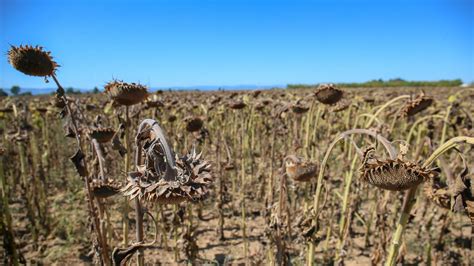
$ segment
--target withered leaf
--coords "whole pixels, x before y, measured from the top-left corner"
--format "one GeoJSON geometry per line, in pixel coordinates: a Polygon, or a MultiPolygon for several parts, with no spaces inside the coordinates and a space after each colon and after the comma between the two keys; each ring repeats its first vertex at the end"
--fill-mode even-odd
{"type": "Polygon", "coordinates": [[[141,245],[134,245],[127,248],[115,248],[112,253],[112,258],[114,266],[119,266],[126,265],[127,262],[130,257],[137,251],[141,248],[141,245]]]}
{"type": "Polygon", "coordinates": [[[112,147],[113,149],[118,151],[122,158],[123,157],[127,152],[126,148],[124,146],[121,142],[119,138],[119,130],[114,136],[112,140],[112,147]]]}
{"type": "Polygon", "coordinates": [[[62,120],[63,119],[67,116],[67,112],[66,108],[63,108],[59,114],[59,116],[62,120]]]}
{"type": "Polygon", "coordinates": [[[86,177],[87,175],[87,171],[84,164],[84,160],[85,156],[81,150],[79,148],[77,151],[70,159],[73,163],[75,166],[77,173],[82,177],[86,177]]]}

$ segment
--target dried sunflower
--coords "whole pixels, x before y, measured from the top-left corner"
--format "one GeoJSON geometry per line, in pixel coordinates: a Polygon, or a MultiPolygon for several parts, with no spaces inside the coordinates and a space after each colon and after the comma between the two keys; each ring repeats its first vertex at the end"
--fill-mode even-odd
{"type": "Polygon", "coordinates": [[[360,170],[362,180],[377,187],[394,191],[402,191],[418,185],[423,182],[434,176],[435,173],[433,169],[427,169],[422,167],[415,163],[404,160],[400,157],[394,160],[390,159],[382,160],[371,158],[370,154],[375,150],[371,148],[364,153],[364,162],[360,170]]]}
{"type": "Polygon", "coordinates": [[[118,80],[114,80],[105,85],[105,91],[109,94],[113,101],[121,105],[129,106],[137,104],[145,100],[148,96],[147,88],[142,85],[134,83],[126,83],[118,80]]]}
{"type": "Polygon", "coordinates": [[[461,211],[465,210],[470,217],[474,213],[474,209],[470,209],[470,205],[474,204],[474,188],[473,183],[474,179],[474,175],[469,176],[469,169],[466,161],[462,157],[464,168],[459,174],[454,177],[454,180],[447,185],[442,185],[439,178],[430,179],[424,187],[424,192],[428,199],[432,200],[438,206],[455,211],[461,211]]]}
{"type": "Polygon", "coordinates": [[[255,110],[259,111],[263,111],[265,107],[265,105],[261,102],[257,102],[254,106],[255,110]]]}
{"type": "Polygon", "coordinates": [[[202,127],[204,122],[203,121],[200,117],[190,117],[192,116],[184,118],[184,122],[186,123],[186,130],[189,132],[195,132],[199,131],[202,127]]]}
{"type": "Polygon", "coordinates": [[[106,198],[115,195],[120,192],[121,184],[121,183],[114,180],[108,179],[104,180],[98,179],[94,179],[91,183],[91,189],[92,193],[95,197],[102,198],[106,198]]]}
{"type": "Polygon", "coordinates": [[[320,241],[324,239],[324,233],[321,229],[320,223],[314,223],[315,220],[318,220],[318,214],[316,214],[312,206],[305,212],[303,212],[296,217],[295,220],[298,236],[302,238],[307,242],[312,242],[316,244],[320,242],[320,241]]]}
{"type": "Polygon", "coordinates": [[[47,112],[49,110],[45,107],[41,106],[37,107],[34,109],[38,112],[43,114],[47,112]]]}
{"type": "Polygon", "coordinates": [[[262,99],[261,102],[262,104],[266,106],[273,102],[273,100],[268,98],[264,98],[266,99],[262,99]]]}
{"type": "Polygon", "coordinates": [[[314,163],[306,161],[302,158],[294,155],[290,155],[285,158],[285,169],[288,176],[296,181],[305,182],[309,181],[312,178],[316,176],[317,170],[317,165],[314,163]]]}
{"type": "Polygon", "coordinates": [[[439,185],[434,183],[435,182],[429,182],[423,187],[423,191],[425,195],[425,196],[437,205],[443,208],[449,209],[451,208],[450,204],[451,200],[451,194],[448,189],[440,187],[439,185]]]}
{"type": "Polygon", "coordinates": [[[255,98],[256,98],[263,92],[260,90],[256,90],[252,92],[251,91],[251,95],[255,98]]]}
{"type": "Polygon", "coordinates": [[[223,99],[219,96],[212,96],[209,100],[209,104],[212,105],[214,105],[220,102],[223,99]]]}
{"type": "Polygon", "coordinates": [[[208,194],[208,190],[212,182],[212,177],[210,173],[210,164],[201,158],[201,154],[198,154],[194,151],[184,156],[174,156],[174,152],[171,150],[163,133],[157,122],[147,119],[140,126],[139,133],[137,139],[146,139],[144,144],[140,152],[144,156],[145,160],[144,164],[138,167],[138,171],[129,173],[128,179],[128,183],[123,189],[124,195],[133,198],[138,197],[147,201],[168,204],[174,204],[186,201],[196,201],[203,200],[208,194]],[[147,125],[150,128],[144,130],[147,125]]]}
{"type": "Polygon", "coordinates": [[[115,134],[115,130],[111,128],[94,128],[96,129],[91,129],[89,132],[89,136],[94,139],[95,139],[100,143],[106,143],[110,141],[113,137],[115,134]]]}
{"type": "Polygon", "coordinates": [[[160,100],[159,99],[157,95],[153,95],[152,97],[148,98],[145,102],[145,107],[146,109],[155,108],[161,108],[165,106],[163,102],[160,100]]]}
{"type": "Polygon", "coordinates": [[[232,101],[228,103],[229,108],[236,110],[238,110],[242,109],[246,107],[246,104],[241,100],[235,100],[237,101],[232,101]]]}
{"type": "Polygon", "coordinates": [[[273,108],[271,111],[271,113],[272,117],[277,118],[283,118],[287,115],[286,114],[290,109],[290,105],[288,104],[284,104],[277,102],[273,107],[273,108]]]}
{"type": "Polygon", "coordinates": [[[51,105],[59,109],[63,109],[66,105],[66,103],[63,98],[64,97],[57,96],[57,95],[52,99],[51,104],[51,105]]]}
{"type": "Polygon", "coordinates": [[[9,62],[14,68],[23,73],[27,75],[44,77],[51,76],[55,73],[57,67],[58,67],[57,63],[53,61],[49,51],[44,51],[42,47],[38,46],[35,47],[27,45],[25,46],[20,45],[19,47],[13,46],[12,45],[8,53],[8,58],[9,62]]]}
{"type": "Polygon", "coordinates": [[[309,107],[303,103],[302,103],[299,101],[294,104],[291,105],[291,109],[294,113],[298,114],[302,114],[306,113],[309,109],[309,107]]]}
{"type": "Polygon", "coordinates": [[[11,107],[7,107],[5,108],[0,108],[0,112],[3,113],[13,113],[13,108],[11,107]]]}
{"type": "Polygon", "coordinates": [[[317,100],[322,103],[331,105],[336,103],[343,98],[343,91],[339,89],[336,88],[334,84],[321,84],[316,91],[315,94],[317,100]]]}
{"type": "Polygon", "coordinates": [[[171,115],[173,114],[169,115],[167,120],[169,120],[167,121],[171,123],[177,120],[177,116],[175,115],[171,115]]]}
{"type": "Polygon", "coordinates": [[[407,102],[402,108],[401,113],[403,117],[409,117],[414,115],[426,109],[430,106],[431,106],[434,101],[433,98],[426,96],[422,93],[414,99],[407,102]]]}

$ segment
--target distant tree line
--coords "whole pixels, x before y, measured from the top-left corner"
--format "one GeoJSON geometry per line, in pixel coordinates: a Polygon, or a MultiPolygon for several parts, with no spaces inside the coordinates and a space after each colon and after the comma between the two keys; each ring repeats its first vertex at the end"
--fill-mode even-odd
{"type": "MultiPolygon", "coordinates": [[[[10,95],[14,96],[20,96],[31,95],[33,94],[29,91],[21,93],[21,89],[19,86],[15,85],[10,88],[10,95]]],[[[65,90],[67,94],[80,94],[84,93],[82,91],[78,89],[74,89],[73,87],[69,87],[65,90]]],[[[0,88],[0,97],[4,97],[9,96],[9,95],[4,89],[0,88]]],[[[96,87],[94,87],[94,89],[90,91],[85,92],[85,93],[89,93],[96,94],[100,92],[100,90],[96,87]]],[[[56,93],[54,92],[50,93],[52,94],[56,93]]]]}
{"type": "MultiPolygon", "coordinates": [[[[336,83],[336,86],[343,88],[364,88],[387,87],[454,87],[461,86],[463,83],[461,79],[448,80],[430,81],[409,81],[398,78],[384,81],[381,79],[358,83],[357,82],[349,83],[336,83]]],[[[313,85],[305,84],[288,84],[287,87],[289,89],[304,88],[309,88],[316,87],[320,84],[311,84],[313,85]]]]}
{"type": "MultiPolygon", "coordinates": [[[[31,92],[27,92],[19,93],[21,92],[21,88],[19,86],[15,85],[10,88],[10,94],[14,96],[17,96],[22,95],[20,96],[28,95],[32,95],[31,92]]],[[[1,88],[0,89],[0,97],[5,97],[9,95],[6,91],[1,88]]]]}

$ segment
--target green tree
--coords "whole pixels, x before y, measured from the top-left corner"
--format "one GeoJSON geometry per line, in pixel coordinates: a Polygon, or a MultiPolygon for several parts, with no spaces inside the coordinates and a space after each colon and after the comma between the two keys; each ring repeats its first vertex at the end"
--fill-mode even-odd
{"type": "Polygon", "coordinates": [[[67,89],[66,87],[66,93],[69,94],[74,94],[75,93],[73,88],[72,87],[68,87],[67,89]]]}
{"type": "Polygon", "coordinates": [[[98,88],[99,87],[94,87],[94,90],[93,88],[92,93],[97,94],[100,92],[98,88]]]}
{"type": "Polygon", "coordinates": [[[0,88],[0,97],[5,97],[9,95],[4,91],[4,90],[0,88]]]}
{"type": "Polygon", "coordinates": [[[15,85],[16,86],[12,86],[10,90],[11,93],[16,96],[20,93],[21,90],[19,86],[15,85]]]}
{"type": "Polygon", "coordinates": [[[66,89],[66,93],[69,94],[81,94],[81,92],[78,88],[76,91],[73,87],[69,87],[66,89]]]}

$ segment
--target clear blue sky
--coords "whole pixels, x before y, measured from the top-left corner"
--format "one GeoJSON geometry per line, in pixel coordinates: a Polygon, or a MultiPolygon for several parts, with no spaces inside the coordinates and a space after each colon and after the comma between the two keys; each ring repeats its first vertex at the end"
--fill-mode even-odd
{"type": "Polygon", "coordinates": [[[248,84],[265,85],[301,83],[365,81],[371,79],[400,77],[411,80],[431,80],[460,78],[469,82],[474,81],[474,1],[449,0],[415,1],[247,1],[79,1],[75,0],[45,1],[0,0],[0,50],[3,57],[0,61],[0,87],[8,88],[15,84],[25,88],[39,88],[52,87],[40,78],[26,76],[12,69],[7,63],[6,54],[10,44],[39,44],[50,50],[61,67],[57,73],[64,86],[83,88],[100,87],[113,78],[137,82],[154,87],[206,85],[227,85],[248,84]]]}

